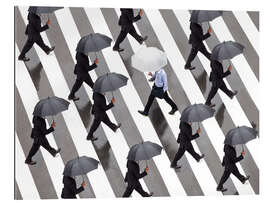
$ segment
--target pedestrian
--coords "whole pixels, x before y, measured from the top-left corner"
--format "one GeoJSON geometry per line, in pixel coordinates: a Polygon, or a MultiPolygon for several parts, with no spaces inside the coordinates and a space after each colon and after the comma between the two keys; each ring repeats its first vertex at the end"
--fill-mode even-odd
{"type": "Polygon", "coordinates": [[[40,34],[42,32],[48,29],[49,29],[50,20],[48,20],[44,26],[41,26],[41,19],[39,15],[35,13],[31,12],[29,12],[28,15],[27,20],[28,18],[28,24],[26,28],[25,34],[28,35],[28,38],[22,50],[20,56],[19,54],[18,60],[21,60],[25,62],[30,60],[30,58],[26,57],[25,55],[33,46],[35,42],[48,56],[55,48],[54,46],[50,48],[46,45],[45,44],[40,34]]]}
{"type": "Polygon", "coordinates": [[[203,40],[204,40],[211,36],[210,34],[212,31],[211,27],[209,27],[208,32],[205,34],[203,34],[203,30],[201,25],[197,23],[192,22],[190,23],[190,27],[191,33],[189,39],[189,44],[193,45],[192,46],[190,53],[184,68],[187,70],[192,70],[196,68],[194,67],[193,66],[192,68],[191,63],[194,59],[199,51],[203,54],[210,60],[211,55],[212,54],[208,52],[204,44],[203,45],[203,40]]]}
{"type": "Polygon", "coordinates": [[[145,177],[147,174],[149,170],[149,169],[147,166],[144,171],[145,172],[140,173],[140,171],[138,163],[136,161],[128,160],[127,163],[127,168],[128,170],[126,174],[125,179],[124,181],[128,184],[126,189],[123,195],[123,197],[130,197],[134,189],[143,197],[149,197],[153,195],[153,193],[152,191],[149,195],[146,191],[144,191],[139,181],[139,179],[145,177]]]}
{"type": "Polygon", "coordinates": [[[142,44],[147,38],[147,36],[143,37],[138,34],[134,26],[133,27],[133,23],[141,19],[141,17],[143,13],[142,9],[141,9],[136,17],[134,17],[134,14],[133,9],[129,8],[123,9],[125,8],[121,8],[120,10],[121,12],[121,16],[120,16],[118,24],[121,26],[121,30],[119,35],[117,39],[113,48],[114,51],[116,51],[120,52],[125,50],[119,47],[119,46],[122,41],[126,38],[127,34],[129,34],[135,38],[138,42],[138,43],[142,44]]]}
{"type": "Polygon", "coordinates": [[[61,148],[60,148],[57,150],[51,147],[46,137],[47,134],[49,134],[54,131],[55,126],[56,128],[56,123],[54,122],[52,123],[50,128],[48,129],[46,129],[46,123],[44,118],[38,116],[34,116],[32,121],[34,126],[32,129],[31,138],[34,139],[33,144],[25,161],[26,164],[33,165],[37,163],[34,161],[32,161],[32,157],[34,156],[41,146],[44,148],[54,157],[56,156],[56,154],[60,152],[61,148]]]}
{"type": "Polygon", "coordinates": [[[148,116],[149,111],[152,104],[156,96],[157,97],[162,99],[166,99],[165,100],[171,107],[172,108],[169,114],[172,115],[178,110],[178,107],[177,106],[169,96],[167,92],[168,88],[167,77],[166,73],[162,67],[160,70],[156,71],[154,75],[150,72],[148,74],[153,77],[148,81],[154,81],[154,85],[153,85],[151,93],[149,97],[146,105],[144,110],[143,111],[139,110],[138,112],[143,115],[146,116],[148,116]]]}
{"type": "Polygon", "coordinates": [[[62,190],[61,197],[61,198],[66,199],[76,199],[76,194],[78,194],[83,191],[86,185],[85,181],[82,182],[81,187],[77,188],[75,179],[69,176],[63,176],[63,182],[64,186],[62,190]]]}
{"type": "Polygon", "coordinates": [[[219,89],[220,89],[227,95],[232,99],[238,92],[239,91],[234,91],[234,92],[228,89],[223,79],[224,78],[231,74],[232,66],[230,65],[225,73],[223,70],[223,67],[221,63],[219,61],[215,60],[211,60],[211,61],[210,65],[212,70],[211,71],[209,80],[212,82],[212,86],[206,101],[205,104],[211,107],[213,107],[216,105],[211,103],[212,98],[214,97],[218,90],[219,89]]]}
{"type": "Polygon", "coordinates": [[[89,132],[87,138],[87,140],[95,141],[99,138],[94,137],[93,134],[99,126],[101,122],[105,123],[109,128],[115,132],[117,131],[117,129],[121,127],[121,123],[120,123],[117,125],[111,122],[106,112],[107,110],[111,109],[114,105],[115,101],[114,96],[112,99],[110,103],[111,104],[106,105],[106,100],[104,94],[98,93],[99,92],[95,92],[93,93],[93,97],[94,103],[92,109],[92,114],[94,114],[94,118],[95,117],[89,132]]]}
{"type": "Polygon", "coordinates": [[[204,154],[200,155],[197,153],[195,151],[191,142],[193,140],[198,138],[200,133],[200,129],[199,127],[196,133],[192,135],[192,130],[191,123],[186,123],[188,122],[181,121],[180,124],[179,129],[180,127],[180,133],[179,133],[177,141],[180,145],[178,150],[171,164],[171,168],[176,168],[174,169],[181,168],[181,166],[177,166],[177,161],[180,160],[183,155],[184,155],[185,151],[188,151],[198,163],[204,156],[204,154]]]}
{"type": "Polygon", "coordinates": [[[74,73],[77,77],[75,82],[68,97],[68,100],[72,100],[74,101],[79,100],[79,97],[76,97],[75,94],[80,88],[84,82],[89,86],[90,86],[92,89],[94,84],[91,77],[88,72],[96,68],[99,61],[97,57],[92,65],[89,64],[89,59],[87,55],[83,53],[79,52],[77,52],[76,55],[76,60],[77,62],[75,66],[74,73]]]}
{"type": "Polygon", "coordinates": [[[236,165],[236,163],[244,159],[245,152],[243,151],[242,151],[240,156],[237,157],[235,147],[225,144],[224,147],[224,152],[225,154],[223,158],[222,165],[224,168],[225,166],[224,172],[217,187],[217,191],[219,191],[223,192],[227,191],[227,188],[224,188],[223,185],[227,180],[229,177],[231,173],[236,177],[244,184],[250,177],[249,175],[246,177],[245,177],[241,174],[240,173],[236,165]]]}

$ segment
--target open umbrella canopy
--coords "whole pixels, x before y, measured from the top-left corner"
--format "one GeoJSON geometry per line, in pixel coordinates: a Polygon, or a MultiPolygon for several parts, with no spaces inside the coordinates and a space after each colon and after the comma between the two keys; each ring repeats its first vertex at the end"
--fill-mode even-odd
{"type": "Polygon", "coordinates": [[[191,15],[190,20],[192,22],[199,23],[212,21],[214,19],[220,16],[222,16],[223,12],[224,11],[217,11],[201,10],[193,10],[191,15]]]}
{"type": "Polygon", "coordinates": [[[112,72],[114,73],[107,73],[97,78],[97,79],[94,84],[93,89],[94,92],[97,92],[102,93],[114,91],[126,85],[127,85],[128,78],[126,76],[116,73],[112,72]]]}
{"type": "Polygon", "coordinates": [[[252,128],[245,126],[240,126],[242,127],[238,127],[231,129],[227,134],[224,143],[232,146],[240,144],[245,144],[249,141],[256,138],[258,132],[253,128],[252,128]]]}
{"type": "Polygon", "coordinates": [[[52,13],[57,10],[64,8],[65,7],[54,7],[38,6],[30,6],[28,10],[30,12],[38,14],[47,14],[52,13]]]}
{"type": "Polygon", "coordinates": [[[84,175],[93,170],[97,169],[98,167],[99,162],[95,159],[90,157],[84,156],[82,156],[68,161],[65,166],[63,174],[65,176],[69,176],[71,177],[80,175],[84,175]]]}
{"type": "Polygon", "coordinates": [[[52,116],[56,115],[61,112],[67,110],[70,103],[64,99],[54,96],[53,97],[49,97],[45,99],[40,100],[36,105],[34,109],[33,114],[35,116],[43,117],[48,116],[52,116]]]}
{"type": "Polygon", "coordinates": [[[112,39],[109,37],[105,35],[98,33],[92,33],[90,34],[85,36],[81,38],[77,45],[76,51],[79,52],[83,52],[81,53],[87,54],[90,52],[97,52],[107,47],[111,46],[112,39]]]}
{"type": "Polygon", "coordinates": [[[136,161],[143,160],[149,160],[153,157],[161,154],[162,147],[159,145],[155,143],[148,141],[144,142],[141,142],[143,143],[133,145],[130,150],[128,154],[128,155],[127,159],[130,160],[136,161]]]}
{"type": "Polygon", "coordinates": [[[245,47],[241,44],[236,42],[230,41],[224,41],[224,42],[219,44],[215,46],[212,52],[211,59],[217,60],[219,61],[229,59],[231,59],[236,56],[242,53],[243,53],[245,47]]]}
{"type": "Polygon", "coordinates": [[[166,54],[162,51],[155,47],[146,47],[144,46],[138,50],[133,56],[132,54],[131,61],[132,67],[142,72],[153,72],[158,70],[163,67],[167,65],[167,58],[166,54]]]}
{"type": "Polygon", "coordinates": [[[194,104],[185,108],[182,113],[181,116],[180,120],[186,122],[201,122],[206,119],[212,117],[213,117],[215,110],[207,105],[203,104],[194,104]]]}

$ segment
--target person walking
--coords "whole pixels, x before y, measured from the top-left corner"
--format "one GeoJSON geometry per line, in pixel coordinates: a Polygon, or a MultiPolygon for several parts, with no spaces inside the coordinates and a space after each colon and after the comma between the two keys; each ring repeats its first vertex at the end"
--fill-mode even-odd
{"type": "Polygon", "coordinates": [[[212,54],[208,52],[204,44],[203,45],[203,41],[211,36],[210,34],[212,31],[211,27],[209,27],[208,32],[205,34],[203,34],[203,30],[201,25],[197,23],[192,22],[190,23],[190,27],[191,33],[189,39],[189,44],[193,45],[192,46],[190,53],[184,68],[187,70],[192,70],[196,68],[194,67],[193,66],[192,68],[191,63],[194,59],[199,51],[203,54],[210,60],[211,55],[212,54]]]}
{"type": "Polygon", "coordinates": [[[134,13],[133,9],[129,8],[122,8],[120,9],[121,13],[121,16],[120,16],[118,24],[121,26],[121,30],[119,36],[118,36],[114,46],[112,50],[120,52],[125,50],[119,47],[119,46],[122,41],[126,38],[127,34],[129,34],[135,38],[138,42],[138,43],[142,44],[147,38],[147,36],[143,37],[138,34],[133,24],[135,22],[141,19],[141,17],[143,13],[142,9],[141,9],[136,17],[134,17],[134,13]]]}
{"type": "Polygon", "coordinates": [[[95,141],[99,138],[94,137],[93,134],[102,122],[106,124],[109,128],[115,132],[117,131],[117,129],[121,127],[121,123],[120,123],[117,125],[111,122],[106,112],[107,110],[111,109],[114,105],[115,101],[114,96],[112,99],[110,103],[111,104],[106,105],[106,100],[104,94],[98,93],[99,92],[94,92],[93,94],[93,98],[94,102],[92,110],[92,114],[94,114],[94,118],[95,117],[89,132],[87,138],[87,140],[95,141]]]}
{"type": "Polygon", "coordinates": [[[148,116],[149,111],[152,104],[155,98],[156,97],[164,99],[171,107],[172,108],[169,114],[172,115],[178,110],[178,107],[177,106],[169,96],[167,92],[168,88],[167,76],[166,73],[162,67],[158,72],[157,70],[153,76],[151,72],[149,72],[150,77],[151,76],[153,77],[148,81],[154,81],[154,85],[153,85],[151,93],[149,97],[146,105],[143,111],[139,110],[138,112],[143,115],[146,116],[148,116]]]}
{"type": "Polygon", "coordinates": [[[28,15],[27,20],[28,18],[28,24],[26,28],[25,34],[28,35],[28,38],[22,50],[20,56],[19,54],[18,60],[21,60],[25,62],[30,60],[30,58],[26,57],[25,55],[33,46],[35,42],[48,56],[55,48],[53,45],[51,48],[46,45],[43,40],[40,34],[42,32],[48,29],[49,29],[50,20],[48,20],[44,26],[41,26],[41,19],[39,15],[35,13],[31,12],[29,12],[28,15]]]}
{"type": "Polygon", "coordinates": [[[125,179],[124,181],[128,184],[126,189],[122,197],[130,197],[134,189],[143,197],[149,197],[153,195],[153,193],[152,191],[149,195],[146,191],[144,191],[139,181],[140,178],[142,178],[148,174],[149,169],[147,166],[144,171],[145,172],[140,173],[140,171],[138,163],[136,161],[128,160],[127,162],[127,166],[128,170],[126,174],[125,179]]]}
{"type": "Polygon", "coordinates": [[[76,195],[83,191],[86,185],[85,181],[84,180],[79,188],[76,187],[76,183],[75,179],[69,176],[63,176],[63,182],[64,186],[62,190],[61,197],[61,198],[66,199],[76,199],[76,195]]]}
{"type": "Polygon", "coordinates": [[[183,155],[184,155],[185,151],[188,151],[198,163],[204,156],[204,154],[200,155],[197,153],[195,151],[191,142],[193,140],[198,138],[200,133],[200,129],[199,127],[196,133],[192,135],[192,130],[191,123],[189,123],[181,121],[179,126],[180,130],[177,141],[180,145],[178,150],[172,162],[171,163],[171,168],[175,168],[176,169],[181,168],[181,166],[177,166],[177,161],[180,160],[183,155]]]}
{"type": "Polygon", "coordinates": [[[61,147],[57,150],[51,147],[46,137],[47,134],[49,134],[54,131],[55,126],[56,128],[56,123],[54,122],[52,123],[50,128],[48,129],[46,129],[46,123],[44,118],[38,116],[34,116],[32,121],[34,126],[32,129],[31,138],[34,139],[33,144],[25,161],[26,164],[33,165],[37,163],[34,161],[32,161],[32,157],[34,156],[41,146],[47,150],[54,158],[58,152],[59,153],[61,151],[61,147]]]}
{"type": "Polygon", "coordinates": [[[83,53],[79,52],[77,52],[76,55],[76,60],[77,62],[75,66],[74,72],[77,76],[76,80],[74,84],[68,97],[68,100],[72,100],[74,101],[79,100],[79,97],[76,97],[75,94],[80,88],[84,82],[89,86],[90,86],[92,89],[94,84],[91,77],[88,72],[96,68],[99,61],[97,57],[92,65],[89,64],[89,59],[87,55],[83,53]]]}
{"type": "Polygon", "coordinates": [[[240,173],[236,165],[236,163],[244,159],[245,152],[243,151],[242,151],[240,156],[237,157],[236,151],[234,147],[227,144],[225,144],[224,147],[224,152],[225,154],[223,158],[222,165],[224,168],[225,166],[224,172],[217,187],[217,191],[219,191],[223,192],[227,191],[227,188],[224,188],[223,185],[227,180],[229,177],[231,173],[236,177],[244,184],[250,177],[249,175],[246,177],[245,177],[241,174],[240,173]]]}

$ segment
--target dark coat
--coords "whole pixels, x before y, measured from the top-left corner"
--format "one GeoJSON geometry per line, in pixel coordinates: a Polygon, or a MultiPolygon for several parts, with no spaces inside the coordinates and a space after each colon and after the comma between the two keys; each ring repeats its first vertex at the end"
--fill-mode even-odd
{"type": "Polygon", "coordinates": [[[189,39],[189,43],[192,44],[192,47],[198,47],[203,46],[203,40],[208,39],[206,38],[210,37],[210,33],[203,34],[203,30],[201,26],[202,25],[200,25],[196,23],[191,22],[190,24],[190,28],[191,32],[189,39]]]}
{"type": "Polygon", "coordinates": [[[128,182],[128,185],[137,186],[135,185],[140,185],[139,179],[142,178],[148,174],[144,171],[143,173],[140,173],[139,165],[134,161],[128,160],[127,162],[127,166],[128,170],[126,174],[125,181],[126,182],[128,182]]]}
{"type": "Polygon", "coordinates": [[[89,59],[88,56],[82,53],[78,52],[76,54],[76,58],[77,64],[75,66],[74,73],[80,78],[85,78],[89,71],[90,71],[96,68],[97,66],[94,62],[90,67],[89,63],[89,59]]]}
{"type": "Polygon", "coordinates": [[[236,151],[235,148],[229,145],[225,144],[224,147],[224,152],[225,154],[223,158],[222,165],[226,167],[224,168],[228,170],[232,169],[236,167],[236,163],[242,160],[244,157],[241,155],[237,157],[236,151]]]}
{"type": "Polygon", "coordinates": [[[94,104],[92,108],[92,114],[94,114],[96,118],[100,117],[100,118],[104,116],[105,115],[107,110],[111,109],[114,105],[111,101],[111,103],[107,105],[106,102],[105,96],[104,95],[97,92],[94,92],[93,95],[94,104]]]}
{"type": "Polygon", "coordinates": [[[50,28],[49,27],[47,24],[43,26],[41,26],[41,19],[37,14],[30,12],[28,14],[28,24],[26,28],[25,34],[27,34],[29,38],[31,38],[35,39],[40,37],[40,32],[42,32],[50,28]]]}
{"type": "Polygon", "coordinates": [[[135,18],[134,15],[133,9],[125,9],[121,8],[120,10],[121,12],[121,16],[120,16],[118,24],[122,26],[130,26],[135,22],[141,19],[141,16],[138,14],[135,18]]]}
{"type": "Polygon", "coordinates": [[[84,187],[82,186],[77,189],[76,186],[76,182],[73,178],[68,176],[64,176],[63,179],[64,188],[62,190],[61,198],[69,198],[74,199],[76,198],[76,194],[80,193],[80,192],[84,191],[84,187]]]}
{"type": "Polygon", "coordinates": [[[211,60],[211,61],[210,65],[212,70],[210,74],[210,82],[211,80],[214,86],[218,86],[221,85],[222,82],[224,77],[226,77],[232,73],[228,70],[225,72],[224,72],[222,64],[219,61],[215,60],[211,60]]]}
{"type": "Polygon", "coordinates": [[[37,116],[34,116],[32,121],[34,126],[32,129],[31,138],[36,139],[34,140],[41,139],[47,138],[45,136],[50,133],[54,131],[54,129],[55,128],[51,127],[48,129],[46,128],[46,124],[45,119],[37,116]]]}
{"type": "Polygon", "coordinates": [[[192,133],[192,128],[188,123],[181,121],[180,124],[179,129],[180,127],[180,132],[178,136],[177,142],[181,144],[182,145],[191,145],[191,141],[194,139],[198,138],[199,136],[198,132],[197,134],[196,132],[193,136],[192,133]]]}

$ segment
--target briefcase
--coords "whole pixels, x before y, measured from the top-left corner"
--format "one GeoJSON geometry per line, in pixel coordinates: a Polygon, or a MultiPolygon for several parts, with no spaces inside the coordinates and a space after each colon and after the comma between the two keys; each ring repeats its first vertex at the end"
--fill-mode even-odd
{"type": "Polygon", "coordinates": [[[163,99],[164,95],[163,87],[157,87],[154,85],[152,89],[151,94],[152,95],[161,99],[163,99]]]}

